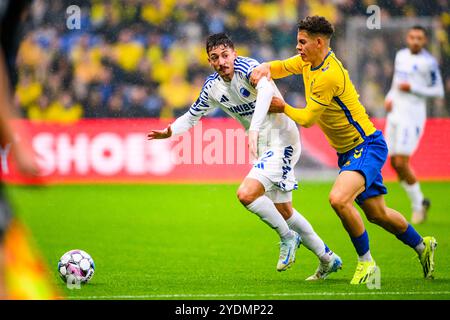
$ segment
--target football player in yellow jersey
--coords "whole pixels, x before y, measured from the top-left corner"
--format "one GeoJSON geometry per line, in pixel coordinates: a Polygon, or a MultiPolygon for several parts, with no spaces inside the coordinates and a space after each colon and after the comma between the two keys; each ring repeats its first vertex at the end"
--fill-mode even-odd
{"type": "Polygon", "coordinates": [[[273,97],[270,112],[283,112],[305,128],[318,123],[332,147],[336,149],[340,171],[329,195],[329,201],[349,235],[359,257],[355,274],[350,284],[364,284],[377,272],[377,266],[370,253],[368,235],[362,219],[354,205],[354,200],[360,206],[369,221],[378,225],[393,234],[400,240],[414,249],[418,254],[422,265],[425,278],[433,278],[434,264],[434,253],[437,242],[433,237],[421,237],[400,213],[386,206],[383,195],[388,192],[383,183],[381,170],[387,158],[388,150],[382,133],[375,128],[359,100],[359,96],[352,83],[346,70],[330,48],[330,39],[334,31],[332,25],[324,17],[314,16],[302,19],[298,25],[297,44],[296,48],[299,54],[286,60],[265,63],[254,69],[251,80],[256,83],[262,77],[278,79],[296,74],[302,74],[305,88],[306,107],[299,109],[291,107],[281,99],[273,97]]]}

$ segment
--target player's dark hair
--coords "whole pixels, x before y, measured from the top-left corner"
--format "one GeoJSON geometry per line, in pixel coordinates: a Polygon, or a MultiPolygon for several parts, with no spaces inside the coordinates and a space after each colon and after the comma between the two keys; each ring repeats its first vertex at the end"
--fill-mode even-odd
{"type": "Polygon", "coordinates": [[[323,35],[330,39],[334,32],[333,27],[329,21],[324,17],[315,15],[317,16],[308,16],[302,20],[298,24],[298,31],[305,31],[309,34],[314,35],[323,35]]]}
{"type": "Polygon", "coordinates": [[[227,34],[223,33],[218,33],[209,36],[206,41],[206,52],[209,53],[212,49],[216,48],[221,45],[234,49],[234,45],[232,41],[227,34]]]}
{"type": "Polygon", "coordinates": [[[427,35],[427,31],[423,26],[419,25],[415,25],[410,28],[408,29],[411,30],[419,30],[423,32],[426,37],[427,35]]]}

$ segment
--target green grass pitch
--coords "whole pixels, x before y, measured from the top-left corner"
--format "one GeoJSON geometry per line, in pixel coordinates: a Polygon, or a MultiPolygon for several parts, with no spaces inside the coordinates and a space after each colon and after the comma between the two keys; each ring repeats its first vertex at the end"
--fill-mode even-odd
{"type": "MultiPolygon", "coordinates": [[[[294,194],[294,206],[310,221],[317,232],[343,260],[343,269],[324,281],[309,283],[303,280],[315,271],[319,260],[303,246],[298,251],[296,264],[286,272],[278,273],[275,268],[279,252],[277,235],[254,215],[242,208],[235,195],[236,185],[103,185],[36,187],[9,187],[8,192],[16,212],[32,231],[34,239],[51,271],[51,278],[67,299],[450,299],[450,182],[422,182],[424,192],[433,200],[428,223],[416,227],[422,235],[434,235],[437,239],[435,280],[427,281],[422,278],[422,271],[415,252],[379,227],[365,221],[371,244],[371,251],[381,270],[381,289],[369,289],[365,286],[351,286],[349,282],[355,269],[357,258],[349,238],[327,201],[331,183],[303,182],[294,194]],[[58,276],[56,266],[61,254],[75,248],[82,249],[91,254],[96,264],[96,272],[91,282],[80,289],[68,289],[58,276]]],[[[406,194],[397,183],[388,183],[387,204],[403,212],[409,219],[410,212],[406,194]]]]}

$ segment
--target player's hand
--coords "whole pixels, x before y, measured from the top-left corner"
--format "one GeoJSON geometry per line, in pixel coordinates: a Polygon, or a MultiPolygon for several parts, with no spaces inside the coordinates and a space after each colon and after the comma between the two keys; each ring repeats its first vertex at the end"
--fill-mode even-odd
{"type": "Polygon", "coordinates": [[[250,81],[253,86],[256,86],[261,78],[265,76],[266,78],[270,80],[271,79],[270,66],[268,63],[262,63],[252,71],[250,78],[250,81]]]}
{"type": "Polygon", "coordinates": [[[162,130],[151,130],[147,137],[148,137],[148,140],[159,139],[164,139],[168,138],[172,136],[172,130],[170,124],[166,129],[162,130]]]}
{"type": "Polygon", "coordinates": [[[254,130],[250,130],[249,133],[249,151],[250,155],[254,160],[258,159],[258,140],[259,132],[254,130]]]}
{"type": "Polygon", "coordinates": [[[411,85],[409,83],[405,82],[404,83],[400,83],[398,87],[399,89],[400,90],[406,92],[410,92],[411,90],[411,85]]]}
{"type": "Polygon", "coordinates": [[[388,99],[386,100],[385,101],[384,106],[387,113],[391,112],[392,110],[392,100],[388,99]]]}
{"type": "Polygon", "coordinates": [[[274,96],[272,99],[271,104],[269,109],[269,113],[284,113],[284,109],[286,104],[284,100],[278,97],[274,96]]]}

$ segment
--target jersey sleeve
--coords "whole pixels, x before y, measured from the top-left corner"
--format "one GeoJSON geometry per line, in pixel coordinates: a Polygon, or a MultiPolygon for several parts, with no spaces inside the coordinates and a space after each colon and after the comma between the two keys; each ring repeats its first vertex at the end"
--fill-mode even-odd
{"type": "Polygon", "coordinates": [[[269,62],[272,78],[277,79],[286,77],[291,75],[298,74],[302,74],[302,69],[304,63],[300,55],[297,55],[292,57],[285,60],[277,60],[269,62]]]}
{"type": "Polygon", "coordinates": [[[217,105],[214,100],[211,96],[212,82],[213,78],[209,77],[206,81],[198,98],[191,106],[187,112],[180,117],[176,119],[174,123],[172,123],[171,127],[173,135],[177,135],[182,134],[197,124],[200,119],[205,115],[215,109],[217,105]]]}
{"type": "Polygon", "coordinates": [[[269,82],[267,78],[263,76],[259,81],[256,87],[258,91],[255,106],[255,110],[251,122],[249,130],[252,131],[258,131],[263,123],[264,120],[267,115],[271,102],[272,98],[275,93],[274,85],[273,81],[269,82]]]}
{"type": "Polygon", "coordinates": [[[235,71],[242,72],[248,80],[249,79],[252,72],[259,64],[259,62],[254,59],[246,57],[239,57],[235,60],[234,69],[235,71]]]}
{"type": "Polygon", "coordinates": [[[334,96],[336,96],[342,91],[341,88],[345,79],[342,74],[339,74],[340,71],[333,72],[329,69],[316,78],[312,86],[310,96],[304,109],[298,109],[286,104],[285,109],[285,114],[303,127],[310,127],[318,120],[321,115],[330,104],[334,96]]]}
{"type": "Polygon", "coordinates": [[[444,88],[442,78],[439,69],[437,61],[433,59],[430,65],[429,72],[430,82],[428,86],[421,85],[417,83],[411,83],[411,92],[417,95],[430,98],[437,97],[442,98],[444,95],[444,88]]]}

